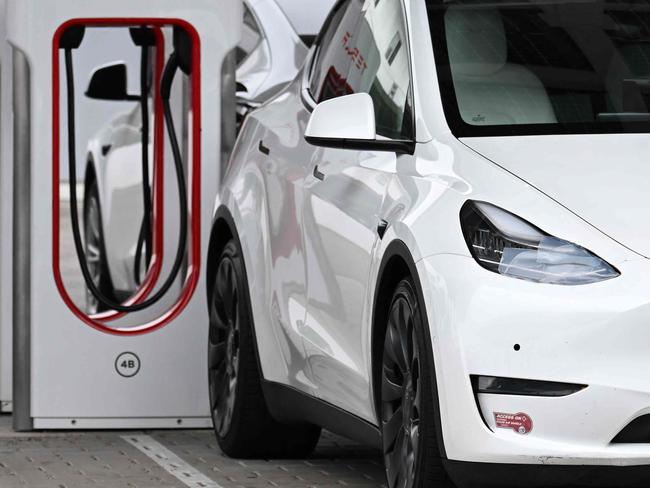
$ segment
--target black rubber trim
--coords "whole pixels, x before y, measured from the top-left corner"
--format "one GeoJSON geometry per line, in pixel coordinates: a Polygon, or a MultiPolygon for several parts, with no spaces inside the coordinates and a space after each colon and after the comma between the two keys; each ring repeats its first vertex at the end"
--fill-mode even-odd
{"type": "MultiPolygon", "coordinates": [[[[380,283],[388,265],[394,257],[399,257],[406,263],[411,277],[415,286],[418,302],[422,308],[421,314],[425,330],[424,332],[426,337],[430,337],[430,330],[423,292],[417,269],[413,258],[407,245],[402,240],[395,240],[389,244],[383,256],[378,275],[378,284],[380,283]]],[[[426,345],[427,351],[431,358],[432,376],[435,380],[432,386],[433,399],[436,412],[434,420],[440,455],[443,460],[447,459],[446,449],[445,449],[440,412],[440,406],[437,383],[437,376],[435,368],[434,357],[431,342],[427,341],[426,345]]],[[[373,392],[374,397],[375,411],[379,413],[380,392],[378,388],[374,388],[374,385],[381,384],[377,372],[373,367],[373,392]]],[[[375,290],[372,325],[374,338],[374,329],[376,326],[376,315],[379,296],[380,286],[378,285],[375,290]]],[[[373,345],[372,358],[372,364],[381,364],[381,351],[375,351],[373,345]]]]}
{"type": "Polygon", "coordinates": [[[365,140],[337,138],[324,138],[312,137],[305,135],[305,139],[309,144],[320,147],[365,151],[375,151],[394,152],[400,154],[406,154],[413,155],[415,151],[416,145],[415,141],[401,140],[365,140]]]}
{"type": "Polygon", "coordinates": [[[613,444],[650,444],[650,415],[643,415],[631,421],[611,442],[613,444]]]}
{"type": "Polygon", "coordinates": [[[312,35],[304,34],[299,36],[301,40],[307,47],[311,47],[315,42],[317,38],[317,35],[312,35]]]}
{"type": "Polygon", "coordinates": [[[383,240],[385,234],[388,229],[389,225],[389,222],[384,219],[381,219],[378,224],[377,227],[377,233],[381,241],[382,240],[383,240]]]}
{"type": "Polygon", "coordinates": [[[372,447],[381,448],[381,434],[378,427],[354,415],[324,401],[289,386],[274,382],[263,380],[262,386],[266,403],[272,418],[281,423],[291,424],[310,423],[316,425],[335,433],[372,447]]]}
{"type": "Polygon", "coordinates": [[[260,152],[265,155],[270,155],[270,147],[269,149],[266,145],[265,147],[263,140],[260,140],[259,143],[258,148],[259,152],[260,152]]]}
{"type": "Polygon", "coordinates": [[[477,394],[504,395],[538,397],[548,397],[553,398],[564,397],[572,395],[586,389],[589,385],[580,384],[513,378],[478,375],[472,375],[471,380],[474,391],[477,394]],[[495,385],[488,388],[481,388],[479,378],[491,378],[495,380],[495,385]]]}
{"type": "Polygon", "coordinates": [[[558,465],[541,464],[537,465],[521,464],[501,464],[479,463],[445,460],[444,465],[450,477],[459,488],[518,488],[522,487],[531,488],[558,488],[562,487],[581,488],[593,487],[598,488],[647,488],[650,484],[650,465],[620,467],[616,466],[558,465]]]}

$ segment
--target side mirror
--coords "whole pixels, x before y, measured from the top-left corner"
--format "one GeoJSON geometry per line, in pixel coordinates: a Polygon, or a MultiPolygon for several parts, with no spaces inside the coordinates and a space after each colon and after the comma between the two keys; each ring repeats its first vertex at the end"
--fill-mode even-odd
{"type": "Polygon", "coordinates": [[[375,112],[372,99],[366,92],[334,98],[327,100],[317,105],[312,113],[305,132],[305,138],[310,144],[325,147],[340,147],[347,140],[372,142],[376,140],[375,112]]]}
{"type": "Polygon", "coordinates": [[[322,147],[357,150],[382,151],[413,154],[415,147],[415,143],[411,141],[399,141],[377,138],[374,102],[368,93],[358,93],[350,95],[333,98],[318,104],[312,113],[305,132],[305,139],[309,144],[322,147]]]}
{"type": "Polygon", "coordinates": [[[126,64],[122,62],[116,63],[96,68],[91,77],[87,90],[85,94],[88,98],[100,100],[115,101],[136,101],[141,98],[136,95],[129,95],[127,92],[127,68],[126,64]]]}

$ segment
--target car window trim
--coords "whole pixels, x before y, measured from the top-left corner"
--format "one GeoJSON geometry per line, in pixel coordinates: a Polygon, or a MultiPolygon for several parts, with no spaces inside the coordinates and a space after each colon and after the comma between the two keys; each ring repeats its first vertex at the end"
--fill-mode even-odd
{"type": "Polygon", "coordinates": [[[338,11],[346,3],[352,0],[337,0],[327,17],[310,50],[303,73],[302,88],[302,99],[306,109],[311,113],[317,104],[316,100],[313,96],[310,89],[314,65],[322,46],[321,45],[324,34],[328,31],[335,16],[338,11]]]}
{"type": "Polygon", "coordinates": [[[418,139],[417,136],[417,125],[415,91],[415,80],[413,67],[414,63],[411,40],[410,21],[406,5],[404,0],[400,0],[402,11],[402,16],[405,29],[405,35],[406,39],[404,41],[406,45],[410,84],[410,88],[407,96],[410,100],[411,109],[412,137],[412,142],[415,144],[418,139]]]}
{"type": "Polygon", "coordinates": [[[318,46],[316,44],[310,49],[303,69],[302,76],[301,99],[306,110],[310,113],[314,110],[317,104],[311,93],[310,89],[311,75],[314,63],[317,58],[318,46]]]}

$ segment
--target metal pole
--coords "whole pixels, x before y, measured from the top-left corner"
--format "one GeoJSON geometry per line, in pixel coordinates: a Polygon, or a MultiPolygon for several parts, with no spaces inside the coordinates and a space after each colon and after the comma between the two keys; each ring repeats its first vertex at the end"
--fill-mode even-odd
{"type": "Polygon", "coordinates": [[[13,261],[13,425],[15,431],[26,431],[34,429],[31,414],[31,349],[30,345],[31,311],[31,147],[31,90],[30,68],[27,58],[23,52],[14,47],[13,52],[13,109],[14,125],[13,129],[14,161],[13,238],[14,261],[13,261]]]}

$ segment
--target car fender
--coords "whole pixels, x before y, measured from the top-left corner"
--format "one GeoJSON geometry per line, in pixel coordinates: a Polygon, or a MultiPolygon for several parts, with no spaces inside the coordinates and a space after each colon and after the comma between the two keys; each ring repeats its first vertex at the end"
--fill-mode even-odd
{"type": "MultiPolygon", "coordinates": [[[[245,147],[243,141],[258,141],[259,125],[250,117],[243,128],[224,179],[223,186],[215,202],[214,222],[222,220],[228,224],[231,233],[239,242],[244,261],[249,288],[251,306],[262,376],[265,380],[287,383],[286,365],[276,359],[283,355],[269,315],[270,305],[270,249],[268,241],[270,233],[267,223],[264,180],[261,175],[259,167],[254,163],[253,152],[258,150],[254,145],[245,147]]],[[[213,231],[210,244],[210,256],[208,262],[208,286],[210,286],[210,273],[214,272],[216,266],[218,237],[213,231]]]]}

